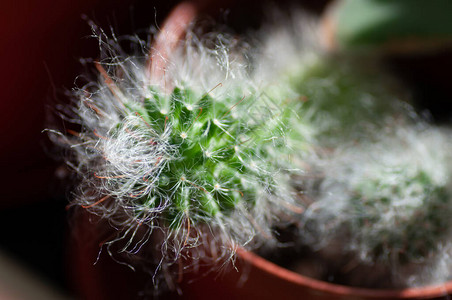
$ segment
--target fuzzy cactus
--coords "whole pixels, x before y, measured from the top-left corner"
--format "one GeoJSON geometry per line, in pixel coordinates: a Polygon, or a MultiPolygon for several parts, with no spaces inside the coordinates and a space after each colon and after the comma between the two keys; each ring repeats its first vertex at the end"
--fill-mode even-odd
{"type": "Polygon", "coordinates": [[[296,107],[282,106],[264,94],[254,91],[247,96],[240,90],[226,97],[216,97],[194,91],[182,84],[168,94],[149,86],[148,96],[139,102],[126,100],[120,110],[122,117],[113,127],[101,133],[92,132],[94,140],[104,156],[105,164],[100,166],[94,176],[102,181],[108,195],[128,200],[134,207],[137,219],[145,219],[157,209],[169,227],[180,228],[188,218],[193,225],[201,221],[208,222],[217,215],[230,213],[238,206],[253,207],[263,194],[277,195],[278,178],[288,176],[290,166],[290,155],[294,153],[294,148],[288,148],[288,140],[300,142],[305,139],[297,129],[296,107]]]}
{"type": "Polygon", "coordinates": [[[356,233],[356,239],[360,241],[363,250],[367,255],[369,259],[378,259],[378,261],[390,261],[394,258],[403,263],[422,260],[435,250],[440,240],[447,234],[450,223],[447,217],[452,211],[449,203],[450,193],[444,183],[436,183],[430,174],[423,170],[418,170],[409,175],[406,168],[401,167],[387,170],[383,167],[380,173],[374,173],[372,178],[366,178],[356,187],[350,200],[350,212],[357,217],[350,219],[351,230],[356,233]]]}
{"type": "Polygon", "coordinates": [[[117,232],[116,237],[106,242],[107,246],[122,244],[120,252],[134,254],[146,248],[158,249],[162,252],[157,257],[157,268],[176,261],[189,250],[191,260],[212,258],[215,263],[231,256],[237,246],[249,247],[272,239],[272,227],[278,222],[287,222],[288,217],[301,212],[300,191],[296,183],[304,169],[303,158],[310,150],[311,128],[298,114],[304,104],[284,85],[277,85],[254,78],[249,72],[247,60],[238,51],[229,48],[228,39],[222,35],[213,50],[208,48],[191,33],[165,65],[165,78],[152,79],[147,72],[146,62],[152,58],[147,55],[134,57],[123,53],[117,41],[101,33],[97,36],[102,43],[102,61],[93,63],[98,71],[97,79],[76,90],[73,108],[63,111],[65,118],[80,125],[79,130],[68,130],[67,134],[52,131],[60,144],[66,145],[71,151],[68,162],[82,178],[78,193],[72,204],[87,210],[107,220],[117,232]],[[153,233],[161,237],[153,238],[153,233]]]}
{"type": "Polygon", "coordinates": [[[452,212],[452,203],[450,153],[450,132],[424,124],[421,128],[411,125],[389,128],[375,136],[373,141],[338,147],[324,164],[325,175],[316,191],[311,191],[317,196],[316,201],[305,215],[307,226],[312,231],[304,233],[313,246],[322,249],[334,244],[341,256],[327,257],[334,260],[339,269],[346,269],[343,265],[352,264],[356,267],[343,276],[348,276],[350,284],[373,286],[385,284],[389,287],[417,284],[439,283],[451,276],[450,272],[443,272],[429,278],[423,275],[426,271],[430,271],[435,260],[450,254],[443,252],[450,232],[451,222],[449,216],[452,212]],[[362,266],[378,266],[379,270],[364,279],[359,275],[363,270],[362,266]]]}

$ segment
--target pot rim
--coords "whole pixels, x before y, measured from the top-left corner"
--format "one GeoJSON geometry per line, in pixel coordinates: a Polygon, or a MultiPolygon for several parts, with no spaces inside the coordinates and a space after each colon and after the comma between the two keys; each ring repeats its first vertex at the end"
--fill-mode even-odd
{"type": "Polygon", "coordinates": [[[354,287],[331,283],[311,278],[289,270],[269,261],[254,253],[239,247],[237,254],[240,258],[254,267],[270,275],[299,286],[305,286],[321,292],[332,294],[339,296],[347,296],[352,295],[362,297],[380,299],[396,298],[403,299],[428,298],[439,297],[449,295],[452,291],[452,280],[441,284],[419,287],[396,289],[375,289],[354,287]]]}

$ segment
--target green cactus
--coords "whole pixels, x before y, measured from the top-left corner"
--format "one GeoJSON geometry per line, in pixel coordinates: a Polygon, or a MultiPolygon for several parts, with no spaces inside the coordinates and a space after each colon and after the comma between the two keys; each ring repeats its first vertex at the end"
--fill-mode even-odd
{"type": "MultiPolygon", "coordinates": [[[[296,128],[301,126],[295,109],[303,103],[281,104],[263,94],[252,93],[249,97],[240,91],[222,99],[216,99],[207,93],[201,95],[182,85],[175,88],[170,95],[159,92],[154,88],[149,88],[150,96],[144,99],[143,104],[125,102],[124,121],[120,121],[107,135],[107,143],[120,143],[127,140],[130,153],[134,151],[133,147],[148,141],[149,159],[155,160],[155,168],[135,176],[126,176],[121,170],[97,174],[110,181],[108,185],[116,187],[129,184],[132,179],[136,195],[131,195],[138,214],[162,205],[166,201],[170,201],[162,212],[165,220],[170,226],[177,227],[181,225],[184,218],[188,216],[192,222],[207,221],[218,214],[228,214],[240,203],[244,203],[247,207],[254,206],[263,190],[270,194],[275,194],[278,187],[277,174],[293,168],[290,156],[299,152],[307,139],[296,128]],[[288,140],[298,144],[288,147],[288,140]]],[[[143,164],[142,160],[134,162],[138,165],[143,164]]]]}
{"type": "MultiPolygon", "coordinates": [[[[117,236],[109,241],[108,245],[122,241],[121,252],[134,253],[146,244],[154,231],[163,233],[156,246],[162,248],[161,259],[164,263],[173,264],[184,250],[197,248],[203,240],[217,245],[209,250],[214,263],[230,257],[238,245],[251,248],[266,241],[271,244],[274,223],[288,222],[294,214],[300,213],[304,204],[300,202],[300,174],[304,173],[303,157],[311,150],[312,128],[298,115],[304,105],[281,81],[276,84],[256,80],[244,65],[243,58],[231,60],[235,54],[224,45],[214,50],[208,49],[195,38],[187,40],[182,52],[171,58],[165,71],[166,77],[150,80],[142,57],[121,56],[121,50],[115,41],[102,36],[109,52],[102,63],[95,63],[99,73],[97,82],[91,82],[85,87],[76,91],[75,107],[69,117],[80,125],[80,130],[67,135],[59,134],[71,150],[70,165],[79,172],[82,179],[78,194],[72,205],[81,207],[109,221],[117,231],[117,236]]],[[[199,254],[199,259],[208,259],[209,255],[199,254]]]]}

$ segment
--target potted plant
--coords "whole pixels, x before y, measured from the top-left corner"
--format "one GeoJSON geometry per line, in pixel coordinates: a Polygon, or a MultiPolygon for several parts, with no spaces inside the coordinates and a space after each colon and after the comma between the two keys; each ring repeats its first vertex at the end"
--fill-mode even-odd
{"type": "MultiPolygon", "coordinates": [[[[135,263],[115,254],[120,253],[139,258],[139,266],[153,265],[162,272],[169,286],[183,286],[186,292],[197,285],[176,284],[178,278],[173,276],[188,268],[194,270],[224,262],[238,251],[240,257],[251,262],[251,273],[259,267],[264,271],[264,278],[286,278],[285,287],[297,283],[314,285],[315,289],[306,293],[327,299],[345,297],[349,292],[359,297],[379,298],[441,296],[442,288],[426,288],[423,295],[411,290],[374,291],[340,286],[311,279],[281,269],[242,249],[275,249],[279,241],[274,235],[275,230],[295,226],[295,236],[302,237],[300,245],[310,238],[319,240],[312,244],[332,246],[336,240],[372,242],[363,256],[384,257],[397,246],[397,255],[406,255],[407,248],[394,242],[405,234],[388,237],[389,225],[379,226],[380,230],[361,231],[393,216],[393,198],[403,200],[414,193],[417,203],[431,205],[432,211],[440,211],[449,198],[446,179],[449,168],[441,166],[440,176],[433,174],[425,164],[425,157],[438,160],[440,165],[448,160],[445,152],[443,157],[422,156],[416,164],[411,160],[394,161],[389,157],[390,167],[386,169],[371,159],[390,149],[399,157],[406,145],[420,146],[412,141],[424,137],[432,146],[445,147],[448,135],[422,121],[407,104],[396,100],[387,89],[367,84],[361,74],[351,73],[347,64],[336,63],[321,56],[303,55],[296,63],[297,68],[277,69],[278,79],[271,78],[274,62],[257,63],[250,72],[243,57],[235,52],[231,40],[222,36],[215,40],[216,48],[208,48],[194,35],[187,35],[183,47],[174,47],[178,43],[161,44],[164,39],[159,38],[150,55],[140,59],[124,56],[115,40],[97,33],[108,54],[95,64],[101,79],[78,92],[74,110],[81,125],[78,131],[69,130],[67,135],[55,131],[56,136],[73,149],[74,168],[83,175],[84,182],[74,204],[108,221],[117,231],[102,244],[112,256],[133,267],[135,263]],[[329,236],[322,233],[323,220],[334,215],[329,198],[338,189],[340,204],[336,213],[350,212],[350,217],[333,219],[332,223],[338,234],[329,236]],[[277,275],[269,275],[269,269],[277,270],[277,275]],[[384,237],[381,242],[374,242],[377,236],[384,237]],[[144,251],[148,256],[133,256],[144,251]],[[327,102],[335,95],[336,103],[327,102]],[[412,169],[403,166],[414,164],[412,169]]],[[[195,12],[188,6],[181,10],[186,13],[170,37],[178,42],[195,12]]],[[[297,44],[279,44],[271,40],[265,50],[281,55],[273,46],[284,45],[284,54],[298,50],[297,44]]],[[[431,223],[438,235],[447,228],[442,219],[431,223]]],[[[417,205],[409,215],[418,218],[424,207],[417,205]]],[[[167,38],[165,29],[174,25],[171,17],[159,36],[167,38]]],[[[413,156],[425,155],[425,151],[414,148],[413,156]]],[[[414,223],[408,220],[406,227],[413,232],[414,223]]],[[[356,251],[340,246],[339,252],[356,251]]],[[[264,53],[258,59],[266,60],[270,53],[264,53]]],[[[429,233],[415,237],[423,240],[429,233]]],[[[431,220],[431,213],[421,216],[431,220]]],[[[320,254],[329,258],[328,250],[320,254]]],[[[303,284],[298,291],[307,292],[303,284]]],[[[181,16],[177,9],[172,16],[181,16]]]]}

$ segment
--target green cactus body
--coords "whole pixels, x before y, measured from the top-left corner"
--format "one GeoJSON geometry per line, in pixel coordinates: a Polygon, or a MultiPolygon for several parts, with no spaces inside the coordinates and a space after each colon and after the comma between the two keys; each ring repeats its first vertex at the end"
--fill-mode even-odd
{"type": "MultiPolygon", "coordinates": [[[[263,244],[270,247],[277,244],[273,234],[275,226],[292,222],[303,210],[306,203],[301,201],[301,188],[306,166],[304,160],[313,150],[312,136],[313,130],[309,121],[300,115],[305,105],[284,81],[268,79],[254,73],[246,51],[234,40],[222,34],[208,42],[188,31],[186,38],[171,54],[162,70],[165,76],[150,75],[148,65],[156,54],[131,56],[124,52],[117,39],[95,32],[102,46],[100,62],[96,63],[97,77],[75,92],[74,106],[60,114],[77,124],[77,132],[70,130],[69,134],[53,131],[69,150],[68,163],[82,177],[73,205],[81,207],[107,221],[116,233],[105,245],[121,249],[117,252],[132,256],[151,249],[157,269],[170,267],[186,254],[193,260],[216,264],[232,258],[237,246],[253,249],[263,244]]],[[[145,42],[139,41],[138,47],[144,46],[145,42]]],[[[148,49],[141,49],[143,53],[149,53],[148,49]]]]}
{"type": "Polygon", "coordinates": [[[293,156],[301,157],[306,145],[306,125],[302,124],[296,112],[303,103],[281,98],[275,100],[264,93],[246,95],[239,90],[219,99],[207,93],[202,95],[183,84],[174,88],[170,94],[159,92],[157,88],[149,87],[147,97],[140,103],[135,101],[125,102],[121,121],[108,131],[105,138],[96,142],[105,144],[104,148],[110,149],[110,144],[114,145],[112,154],[104,153],[107,162],[105,170],[98,172],[98,177],[104,178],[111,190],[129,187],[130,193],[121,196],[122,200],[134,208],[136,219],[146,219],[148,212],[162,208],[159,218],[168,226],[176,230],[182,226],[188,217],[193,225],[202,222],[209,224],[218,216],[231,214],[239,206],[251,209],[264,197],[278,197],[279,189],[287,184],[278,182],[278,178],[288,178],[297,172],[292,160],[293,156]],[[126,151],[131,157],[125,171],[115,167],[110,156],[124,155],[126,151]],[[133,159],[134,151],[149,160],[147,171],[142,169],[143,159],[133,159]],[[140,171],[132,174],[127,169],[140,171]],[[124,152],[119,151],[120,147],[126,147],[124,152]]]}

